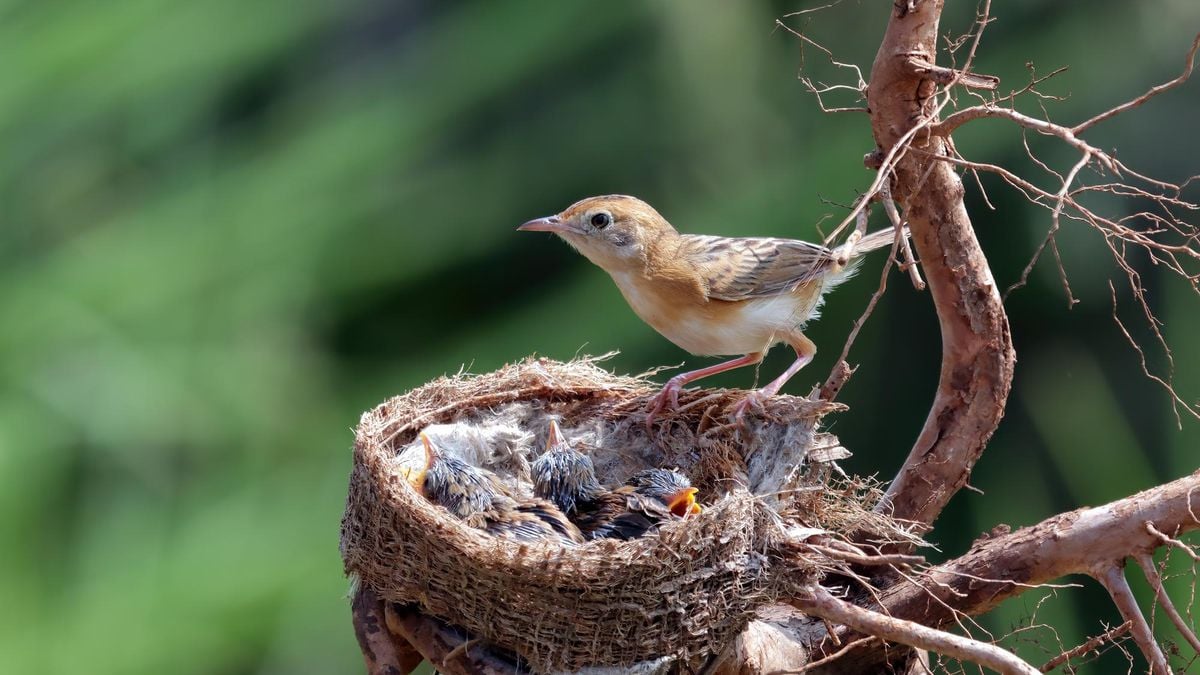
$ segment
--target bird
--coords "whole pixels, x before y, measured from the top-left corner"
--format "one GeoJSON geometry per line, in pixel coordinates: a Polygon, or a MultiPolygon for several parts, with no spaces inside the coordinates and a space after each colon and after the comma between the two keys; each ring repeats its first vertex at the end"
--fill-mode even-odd
{"type": "Polygon", "coordinates": [[[575,449],[566,441],[556,421],[551,420],[546,451],[531,464],[535,495],[552,501],[588,538],[611,538],[625,540],[637,538],[665,521],[701,512],[702,508],[695,500],[696,488],[679,472],[661,469],[646,470],[635,475],[628,484],[611,491],[598,481],[591,458],[575,449]]]}
{"type": "Polygon", "coordinates": [[[652,401],[645,423],[648,428],[663,410],[677,407],[679,393],[685,384],[722,372],[760,363],[773,345],[786,342],[796,353],[796,360],[776,379],[749,394],[733,408],[739,424],[747,410],[779,392],[786,382],[813,359],[817,346],[802,332],[807,322],[817,317],[825,293],[854,273],[859,255],[892,244],[895,237],[892,227],[863,236],[856,233],[838,248],[784,238],[737,238],[679,233],[656,209],[638,198],[624,195],[586,197],[557,214],[525,222],[517,230],[554,233],[609,274],[636,315],[677,346],[697,356],[738,356],[732,360],[675,375],[652,401]]]}
{"type": "Polygon", "coordinates": [[[442,507],[467,524],[495,536],[527,542],[548,540],[567,545],[581,544],[584,539],[579,529],[551,502],[542,498],[514,496],[508,493],[497,476],[457,458],[440,452],[428,435],[421,432],[420,438],[424,451],[424,461],[404,461],[400,467],[400,473],[418,492],[431,502],[442,507]]]}

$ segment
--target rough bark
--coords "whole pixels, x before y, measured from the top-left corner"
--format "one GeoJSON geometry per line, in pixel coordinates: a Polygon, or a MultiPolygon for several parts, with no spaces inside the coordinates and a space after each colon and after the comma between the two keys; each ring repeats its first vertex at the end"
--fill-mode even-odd
{"type": "MultiPolygon", "coordinates": [[[[916,621],[933,628],[954,624],[957,614],[978,615],[987,612],[1005,599],[1019,595],[1037,584],[1044,584],[1071,574],[1095,575],[1106,565],[1122,564],[1127,556],[1151,552],[1163,545],[1163,540],[1154,530],[1175,535],[1200,528],[1200,470],[1186,477],[1099,507],[1078,509],[1010,533],[1001,528],[977,541],[967,554],[936,567],[923,576],[920,584],[903,581],[881,591],[879,610],[891,616],[916,621]]],[[[882,650],[861,649],[850,653],[825,669],[815,669],[814,673],[866,673],[886,662],[887,654],[882,650]]]]}
{"type": "Polygon", "coordinates": [[[360,586],[353,596],[351,606],[355,634],[362,651],[368,675],[404,675],[413,671],[423,660],[422,655],[407,642],[390,631],[386,621],[384,604],[372,590],[360,586]]]}
{"type": "MultiPolygon", "coordinates": [[[[930,156],[946,154],[945,139],[918,133],[912,140],[913,151],[905,152],[896,164],[893,194],[903,207],[939,318],[943,353],[938,390],[923,428],[904,465],[887,492],[881,508],[889,509],[897,518],[914,521],[926,527],[932,524],[953,495],[966,484],[974,465],[1002,417],[1011,382],[1015,358],[1007,319],[1000,297],[963,202],[964,187],[951,166],[930,156]]],[[[910,9],[896,5],[872,68],[868,96],[873,133],[881,152],[887,154],[916,125],[933,121],[937,84],[913,66],[915,61],[935,62],[942,0],[923,0],[910,9]]]]}

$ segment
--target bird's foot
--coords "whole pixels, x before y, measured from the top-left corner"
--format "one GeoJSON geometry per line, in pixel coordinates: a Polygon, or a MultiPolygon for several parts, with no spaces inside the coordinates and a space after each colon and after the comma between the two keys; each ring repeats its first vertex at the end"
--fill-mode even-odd
{"type": "Polygon", "coordinates": [[[675,410],[678,406],[678,397],[684,382],[672,378],[656,396],[651,401],[651,406],[644,423],[647,430],[651,430],[653,422],[664,410],[675,410]]]}
{"type": "Polygon", "coordinates": [[[764,401],[771,395],[758,389],[747,393],[746,397],[734,407],[733,412],[732,419],[736,426],[743,429],[745,428],[745,414],[752,409],[761,408],[764,401]]]}

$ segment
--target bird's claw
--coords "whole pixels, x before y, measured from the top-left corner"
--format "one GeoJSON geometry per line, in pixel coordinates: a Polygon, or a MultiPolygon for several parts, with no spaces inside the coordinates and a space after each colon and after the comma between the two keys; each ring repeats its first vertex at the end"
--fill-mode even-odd
{"type": "Polygon", "coordinates": [[[682,388],[682,384],[671,379],[664,387],[661,392],[652,399],[650,410],[647,415],[644,423],[647,430],[651,430],[653,422],[664,410],[675,410],[678,406],[678,399],[679,393],[682,388]]]}
{"type": "Polygon", "coordinates": [[[760,408],[766,397],[761,391],[750,391],[743,400],[736,404],[733,410],[732,418],[737,427],[745,429],[745,414],[753,408],[760,408]]]}

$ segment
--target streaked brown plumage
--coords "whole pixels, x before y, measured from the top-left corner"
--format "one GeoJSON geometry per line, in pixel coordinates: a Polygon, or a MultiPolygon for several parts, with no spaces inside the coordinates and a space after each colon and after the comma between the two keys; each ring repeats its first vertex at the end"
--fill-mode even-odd
{"type": "Polygon", "coordinates": [[[891,244],[895,236],[890,227],[834,249],[802,241],[774,238],[735,238],[681,234],[651,206],[631,196],[611,195],[582,199],[557,215],[526,222],[518,230],[554,232],[610,275],[636,314],[674,344],[696,355],[742,355],[734,360],[674,376],[655,400],[646,425],[663,409],[677,405],[678,393],[685,384],[710,375],[760,362],[772,346],[783,341],[796,350],[797,360],[778,378],[751,394],[736,408],[739,419],[751,405],[773,395],[816,354],[816,346],[801,332],[806,322],[816,317],[824,294],[852,273],[856,256],[891,244]]]}
{"type": "Polygon", "coordinates": [[[596,477],[591,459],[571,447],[561,433],[556,423],[552,421],[546,451],[531,465],[535,494],[551,501],[589,538],[613,538],[625,540],[641,536],[664,521],[700,512],[701,508],[695,501],[696,490],[681,473],[662,469],[652,469],[639,473],[627,485],[611,490],[602,486],[596,477]]]}
{"type": "Polygon", "coordinates": [[[471,465],[455,457],[441,454],[426,434],[420,434],[425,449],[423,466],[401,466],[402,475],[424,496],[472,526],[493,535],[524,541],[555,540],[563,544],[582,543],[583,537],[579,530],[552,502],[539,498],[517,497],[507,493],[496,476],[485,470],[471,465]]]}

